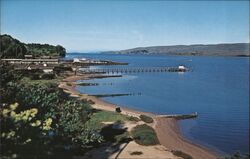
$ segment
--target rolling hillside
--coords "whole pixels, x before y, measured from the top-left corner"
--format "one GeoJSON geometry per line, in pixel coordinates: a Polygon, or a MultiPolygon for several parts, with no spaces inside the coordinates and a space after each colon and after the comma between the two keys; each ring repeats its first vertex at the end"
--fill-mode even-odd
{"type": "Polygon", "coordinates": [[[211,56],[249,56],[249,43],[237,43],[233,44],[221,44],[201,45],[203,44],[195,45],[183,45],[165,46],[161,46],[141,47],[125,50],[117,51],[113,51],[110,53],[123,54],[144,54],[148,55],[153,54],[158,54],[179,55],[193,55],[193,56],[197,55],[202,56],[202,55],[211,56]]]}
{"type": "Polygon", "coordinates": [[[31,43],[33,44],[27,44],[23,43],[18,40],[8,35],[5,34],[0,36],[0,58],[24,58],[25,53],[26,54],[30,54],[34,56],[34,57],[47,56],[57,56],[64,57],[66,52],[65,48],[59,45],[55,46],[47,44],[37,44],[31,43]]]}

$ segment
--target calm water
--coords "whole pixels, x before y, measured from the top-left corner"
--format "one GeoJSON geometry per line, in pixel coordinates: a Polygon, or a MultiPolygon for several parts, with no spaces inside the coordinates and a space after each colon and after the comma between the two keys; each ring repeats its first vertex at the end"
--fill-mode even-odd
{"type": "Polygon", "coordinates": [[[162,114],[175,113],[186,114],[194,112],[198,112],[199,116],[197,119],[193,119],[185,120],[180,122],[182,132],[188,139],[207,146],[213,149],[217,149],[223,153],[231,153],[237,150],[244,152],[249,152],[249,58],[231,57],[200,57],[170,56],[120,55],[96,54],[70,54],[65,58],[84,57],[98,59],[106,59],[124,62],[129,62],[129,67],[146,66],[173,66],[184,65],[193,69],[193,72],[179,73],[151,73],[127,74],[120,78],[95,79],[87,82],[96,82],[100,84],[99,86],[79,87],[77,89],[82,92],[86,92],[90,94],[119,93],[135,93],[134,96],[111,97],[103,98],[104,100],[134,109],[162,114]],[[135,94],[141,93],[140,96],[135,94]]]}

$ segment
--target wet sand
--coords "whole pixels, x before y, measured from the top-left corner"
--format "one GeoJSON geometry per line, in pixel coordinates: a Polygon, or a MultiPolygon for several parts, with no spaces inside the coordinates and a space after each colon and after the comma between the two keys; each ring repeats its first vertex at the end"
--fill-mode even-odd
{"type": "Polygon", "coordinates": [[[180,150],[187,153],[196,159],[214,159],[218,157],[215,153],[210,150],[209,150],[206,148],[191,142],[184,138],[181,134],[179,129],[178,124],[176,119],[166,118],[156,118],[156,123],[155,130],[159,139],[160,143],[166,147],[173,150],[180,150]]]}
{"type": "MultiPolygon", "coordinates": [[[[161,118],[152,113],[143,112],[121,107],[122,112],[121,113],[126,115],[138,117],[142,114],[150,115],[154,120],[154,122],[151,126],[155,129],[156,133],[161,145],[165,146],[167,149],[172,150],[179,150],[186,153],[190,155],[195,159],[215,159],[218,157],[215,153],[208,149],[204,147],[197,144],[191,142],[186,139],[181,135],[178,124],[176,119],[166,118],[161,118]]],[[[110,103],[104,101],[99,98],[85,94],[82,94],[75,89],[76,86],[75,83],[78,80],[88,79],[94,77],[94,75],[84,75],[82,76],[72,76],[65,79],[64,78],[64,82],[61,82],[59,86],[61,88],[72,95],[72,96],[76,96],[83,99],[92,100],[95,104],[92,105],[93,108],[111,111],[115,111],[115,109],[117,105],[110,103]],[[70,82],[71,84],[70,86],[65,83],[70,82]]]]}

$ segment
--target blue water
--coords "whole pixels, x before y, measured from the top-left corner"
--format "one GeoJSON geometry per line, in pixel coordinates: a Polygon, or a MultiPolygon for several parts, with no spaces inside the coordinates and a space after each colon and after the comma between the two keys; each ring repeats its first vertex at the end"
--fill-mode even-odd
{"type": "MultiPolygon", "coordinates": [[[[96,82],[100,84],[99,86],[77,87],[79,91],[91,94],[120,93],[135,93],[134,96],[111,97],[103,98],[105,100],[123,106],[139,110],[162,114],[174,113],[187,114],[197,111],[199,115],[197,119],[192,119],[180,121],[181,129],[184,136],[192,141],[208,146],[208,147],[221,152],[230,154],[238,150],[244,153],[249,152],[249,58],[239,57],[203,57],[181,56],[168,56],[156,55],[152,56],[138,55],[120,55],[98,54],[70,54],[65,58],[84,57],[98,59],[105,59],[130,63],[125,67],[152,66],[173,66],[184,65],[192,69],[192,72],[180,73],[152,73],[126,74],[122,77],[99,79],[95,79],[88,82],[96,82]],[[141,95],[136,94],[141,93],[141,95]]],[[[109,68],[114,66],[105,66],[109,68]]]]}

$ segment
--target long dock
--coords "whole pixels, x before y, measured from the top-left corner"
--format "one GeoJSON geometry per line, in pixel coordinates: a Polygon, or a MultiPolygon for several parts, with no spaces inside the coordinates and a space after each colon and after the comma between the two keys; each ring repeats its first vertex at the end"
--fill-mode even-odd
{"type": "Polygon", "coordinates": [[[81,69],[81,72],[86,73],[106,73],[108,74],[113,73],[111,74],[118,73],[135,73],[152,72],[185,72],[190,70],[188,68],[170,67],[130,67],[128,68],[103,68],[91,69],[89,68],[81,69]]]}
{"type": "Polygon", "coordinates": [[[177,114],[163,115],[157,115],[157,117],[166,118],[170,118],[181,119],[185,119],[194,118],[198,117],[198,113],[196,111],[195,113],[189,114],[183,114],[185,115],[177,114]]]}

